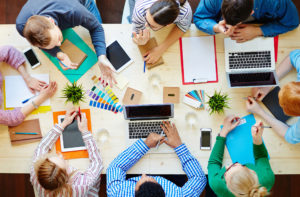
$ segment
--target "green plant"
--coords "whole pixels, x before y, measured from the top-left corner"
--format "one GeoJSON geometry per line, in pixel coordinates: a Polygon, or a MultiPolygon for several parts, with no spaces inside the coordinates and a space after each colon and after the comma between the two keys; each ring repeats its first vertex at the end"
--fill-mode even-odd
{"type": "Polygon", "coordinates": [[[209,97],[209,102],[208,100],[210,115],[214,113],[224,113],[224,109],[227,108],[229,108],[228,102],[229,100],[229,98],[227,94],[222,95],[220,90],[220,92],[215,91],[214,95],[210,97],[211,96],[207,96],[209,97]]]}
{"type": "Polygon", "coordinates": [[[74,81],[71,85],[67,84],[66,83],[66,87],[62,90],[63,92],[63,97],[61,98],[66,98],[66,104],[67,102],[71,102],[75,105],[78,105],[80,101],[84,101],[84,91],[82,85],[77,85],[76,81],[75,83],[74,81]]]}

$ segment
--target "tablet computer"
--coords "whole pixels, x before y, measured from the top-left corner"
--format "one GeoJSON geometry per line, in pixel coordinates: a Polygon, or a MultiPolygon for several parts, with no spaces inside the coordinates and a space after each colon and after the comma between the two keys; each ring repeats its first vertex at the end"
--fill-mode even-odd
{"type": "Polygon", "coordinates": [[[121,72],[123,70],[132,63],[133,63],[133,61],[128,55],[118,42],[119,41],[115,41],[107,47],[106,50],[107,57],[109,61],[110,61],[114,68],[117,73],[121,72]]]}

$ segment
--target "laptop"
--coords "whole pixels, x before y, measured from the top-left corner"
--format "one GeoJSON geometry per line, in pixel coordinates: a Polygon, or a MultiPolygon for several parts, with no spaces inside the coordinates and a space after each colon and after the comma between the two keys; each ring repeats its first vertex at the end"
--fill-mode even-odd
{"type": "MultiPolygon", "coordinates": [[[[125,120],[129,120],[128,121],[126,132],[126,137],[128,142],[128,146],[132,145],[135,142],[139,139],[146,139],[150,132],[154,132],[160,135],[166,136],[160,126],[163,124],[162,121],[171,121],[174,116],[174,104],[148,104],[146,105],[127,105],[123,106],[124,116],[125,120]]],[[[151,148],[147,153],[172,153],[175,151],[164,143],[157,148],[151,148]]]]}
{"type": "Polygon", "coordinates": [[[252,40],[248,41],[244,43],[238,43],[230,38],[224,38],[225,57],[226,77],[230,88],[240,88],[266,86],[278,86],[278,79],[276,75],[275,68],[274,38],[269,38],[259,37],[252,40]]]}

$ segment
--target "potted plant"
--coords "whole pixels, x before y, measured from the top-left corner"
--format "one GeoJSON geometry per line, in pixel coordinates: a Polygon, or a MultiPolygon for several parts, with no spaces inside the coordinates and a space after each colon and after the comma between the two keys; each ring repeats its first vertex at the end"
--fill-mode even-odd
{"type": "Polygon", "coordinates": [[[69,102],[70,102],[74,105],[79,105],[80,100],[81,101],[84,101],[84,91],[82,85],[77,85],[76,81],[75,83],[74,81],[71,85],[67,84],[66,83],[66,87],[62,90],[63,92],[63,97],[61,98],[66,98],[66,103],[69,102]]]}
{"type": "Polygon", "coordinates": [[[209,106],[210,115],[214,113],[219,113],[217,114],[224,113],[224,108],[229,108],[229,106],[228,104],[229,98],[227,94],[221,94],[221,90],[220,92],[215,91],[214,95],[210,97],[211,96],[208,96],[209,98],[208,104],[209,106]]]}

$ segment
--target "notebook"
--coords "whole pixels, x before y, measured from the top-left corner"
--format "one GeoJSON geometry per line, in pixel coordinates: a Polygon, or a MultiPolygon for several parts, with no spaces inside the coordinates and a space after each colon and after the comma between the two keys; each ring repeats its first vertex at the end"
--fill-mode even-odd
{"type": "Polygon", "coordinates": [[[23,144],[33,142],[39,141],[43,138],[42,137],[40,126],[39,119],[34,119],[32,120],[27,120],[17,126],[9,126],[8,129],[10,137],[11,143],[13,145],[23,144]],[[15,132],[30,133],[38,133],[37,135],[21,134],[15,134],[15,132]]]}
{"type": "Polygon", "coordinates": [[[78,64],[77,69],[87,57],[87,55],[75,45],[67,39],[65,39],[65,40],[61,46],[60,47],[61,51],[68,55],[68,56],[72,62],[78,64]]]}
{"type": "Polygon", "coordinates": [[[264,97],[262,101],[264,104],[274,116],[277,119],[283,122],[285,122],[292,117],[285,115],[285,112],[284,114],[283,110],[279,104],[279,101],[278,94],[280,90],[280,88],[281,87],[277,86],[264,97]]]}
{"type": "MultiPolygon", "coordinates": [[[[144,45],[138,45],[138,47],[143,58],[144,58],[143,55],[147,53],[149,51],[157,46],[158,46],[156,39],[153,37],[154,38],[150,38],[148,42],[144,45]]],[[[146,65],[147,69],[150,69],[157,66],[164,64],[164,61],[162,57],[161,56],[157,62],[153,64],[149,64],[147,63],[146,65]]]]}
{"type": "Polygon", "coordinates": [[[200,37],[184,37],[180,39],[181,64],[182,72],[182,80],[184,85],[201,83],[218,82],[216,50],[215,43],[215,36],[202,36],[200,37]]]}

